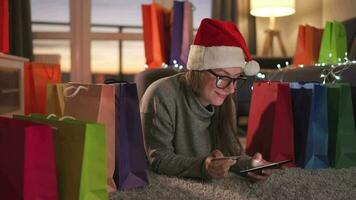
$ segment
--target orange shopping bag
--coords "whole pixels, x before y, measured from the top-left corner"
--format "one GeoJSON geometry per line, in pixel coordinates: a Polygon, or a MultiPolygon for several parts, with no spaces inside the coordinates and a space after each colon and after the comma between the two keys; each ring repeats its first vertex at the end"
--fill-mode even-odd
{"type": "Polygon", "coordinates": [[[47,87],[47,83],[57,83],[61,82],[61,78],[60,65],[56,64],[50,64],[29,62],[25,64],[24,73],[24,85],[25,91],[24,95],[25,105],[25,115],[32,113],[46,114],[46,109],[47,87]]]}
{"type": "Polygon", "coordinates": [[[169,59],[170,41],[170,10],[166,9],[161,6],[157,4],[153,3],[154,4],[142,5],[143,28],[144,40],[144,46],[145,50],[146,62],[149,68],[160,68],[163,63],[168,63],[169,59]]]}
{"type": "Polygon", "coordinates": [[[303,26],[304,25],[299,25],[297,42],[295,54],[294,59],[294,65],[301,65],[299,64],[308,65],[314,65],[318,60],[321,41],[323,30],[312,26],[307,25],[303,26]]]}

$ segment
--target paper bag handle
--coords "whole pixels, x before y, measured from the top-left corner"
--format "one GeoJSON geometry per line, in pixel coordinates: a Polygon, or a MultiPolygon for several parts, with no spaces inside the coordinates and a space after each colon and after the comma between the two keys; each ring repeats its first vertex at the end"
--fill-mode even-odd
{"type": "MultiPolygon", "coordinates": [[[[76,118],[71,116],[64,116],[58,119],[60,120],[57,121],[62,121],[66,119],[76,120],[76,118]]],[[[52,114],[54,113],[50,114],[45,118],[48,119],[49,119],[53,117],[57,117],[56,114],[52,114]]]]}
{"type": "Polygon", "coordinates": [[[49,119],[53,117],[57,117],[56,114],[52,114],[54,113],[50,114],[45,118],[48,119],[49,119]]]}
{"type": "Polygon", "coordinates": [[[60,118],[59,121],[62,121],[66,119],[76,120],[76,118],[71,116],[64,116],[60,118]]]}
{"type": "Polygon", "coordinates": [[[88,87],[80,86],[76,87],[74,86],[70,86],[66,88],[65,88],[63,92],[63,96],[67,98],[71,98],[77,95],[78,93],[81,89],[88,90],[88,87]],[[73,89],[76,89],[73,93],[69,95],[68,93],[70,92],[68,91],[73,89]]]}

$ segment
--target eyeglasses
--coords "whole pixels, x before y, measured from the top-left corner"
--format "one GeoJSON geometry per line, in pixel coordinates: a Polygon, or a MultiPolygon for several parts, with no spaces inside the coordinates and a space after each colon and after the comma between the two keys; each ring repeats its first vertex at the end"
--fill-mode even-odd
{"type": "Polygon", "coordinates": [[[216,77],[216,81],[215,83],[217,88],[222,89],[224,89],[228,87],[232,82],[235,87],[235,91],[236,90],[242,87],[245,83],[247,79],[248,78],[241,75],[240,76],[236,78],[232,78],[228,76],[220,75],[216,74],[215,72],[211,70],[206,70],[210,73],[216,77]]]}

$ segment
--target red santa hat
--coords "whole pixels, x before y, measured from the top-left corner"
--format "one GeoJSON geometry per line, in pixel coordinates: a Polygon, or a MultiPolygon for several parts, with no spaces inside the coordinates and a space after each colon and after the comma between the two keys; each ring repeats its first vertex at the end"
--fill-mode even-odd
{"type": "Polygon", "coordinates": [[[197,32],[193,45],[191,45],[188,59],[187,68],[191,70],[202,70],[233,67],[241,67],[246,75],[250,76],[255,75],[259,72],[259,64],[255,61],[252,60],[244,39],[240,32],[234,24],[230,22],[226,22],[212,19],[205,18],[202,21],[197,32]]]}

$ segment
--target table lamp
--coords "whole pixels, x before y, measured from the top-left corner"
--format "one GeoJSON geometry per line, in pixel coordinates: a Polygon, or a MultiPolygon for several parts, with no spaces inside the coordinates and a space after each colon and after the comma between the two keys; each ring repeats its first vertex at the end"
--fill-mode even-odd
{"type": "Polygon", "coordinates": [[[295,13],[295,0],[251,0],[250,5],[251,5],[250,14],[257,17],[269,17],[269,28],[265,31],[265,35],[263,47],[263,53],[262,51],[263,56],[269,56],[269,55],[273,56],[273,40],[274,36],[276,36],[283,56],[286,57],[286,51],[281,37],[280,32],[275,26],[275,18],[285,16],[291,15],[295,13]]]}

